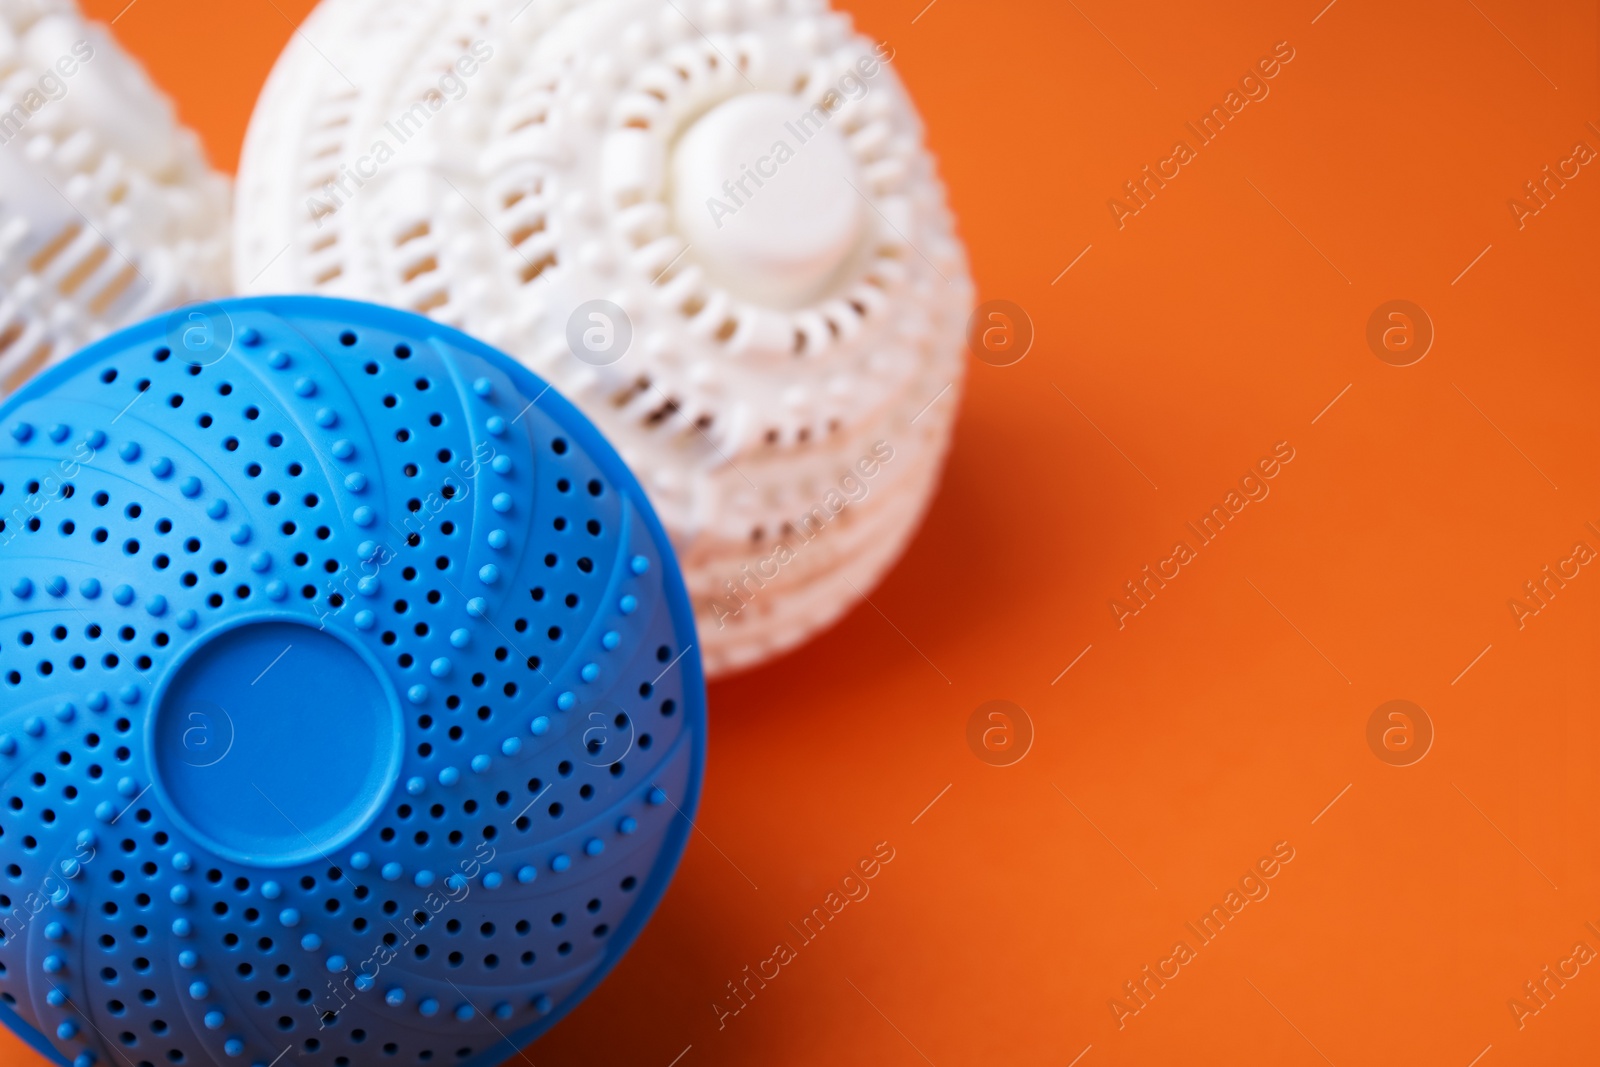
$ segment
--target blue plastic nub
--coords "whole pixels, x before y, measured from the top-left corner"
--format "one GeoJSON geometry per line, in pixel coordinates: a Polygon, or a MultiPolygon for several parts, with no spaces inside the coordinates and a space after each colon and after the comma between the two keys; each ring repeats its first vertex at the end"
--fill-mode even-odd
{"type": "Polygon", "coordinates": [[[636,481],[585,417],[528,371],[483,344],[418,316],[356,303],[297,297],[227,301],[125,330],[50,370],[0,406],[0,901],[0,1018],[56,1063],[272,1063],[291,1047],[295,1064],[497,1064],[550,1026],[600,979],[638,933],[676,867],[696,804],[704,761],[705,695],[689,604],[667,540],[636,481]]]}

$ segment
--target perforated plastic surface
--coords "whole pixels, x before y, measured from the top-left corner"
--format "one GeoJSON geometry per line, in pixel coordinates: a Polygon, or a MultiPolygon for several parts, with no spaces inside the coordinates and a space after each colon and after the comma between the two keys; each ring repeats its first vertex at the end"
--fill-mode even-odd
{"type": "Polygon", "coordinates": [[[902,551],[936,484],[960,395],[971,280],[915,110],[892,66],[893,51],[853,32],[848,18],[813,0],[324,0],[278,62],[253,117],[240,168],[234,277],[249,291],[335,293],[392,303],[458,326],[513,354],[560,388],[600,426],[639,475],[680,553],[712,674],[754,664],[802,641],[858,602],[902,551]],[[605,352],[576,352],[573,338],[594,324],[592,301],[606,301],[627,316],[632,341],[605,352]]]}
{"type": "Polygon", "coordinates": [[[661,896],[685,844],[704,760],[704,685],[687,596],[664,534],[633,477],[593,427],[551,388],[489,347],[413,314],[303,296],[230,301],[143,324],[106,339],[29,384],[0,408],[0,1014],[59,1063],[496,1064],[550,1025],[616,962],[661,896]]]}
{"type": "Polygon", "coordinates": [[[0,398],[37,372],[111,330],[188,301],[228,292],[230,182],[207,166],[195,135],[178,124],[171,104],[101,25],[84,20],[69,0],[0,0],[0,398]]]}

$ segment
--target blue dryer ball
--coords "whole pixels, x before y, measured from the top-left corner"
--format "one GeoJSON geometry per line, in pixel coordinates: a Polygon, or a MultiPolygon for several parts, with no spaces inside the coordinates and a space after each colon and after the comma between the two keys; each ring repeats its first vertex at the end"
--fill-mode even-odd
{"type": "Polygon", "coordinates": [[[666,537],[634,477],[583,415],[526,369],[483,344],[416,315],[349,302],[296,297],[230,301],[175,312],[99,342],[27,385],[0,407],[0,927],[0,1019],[58,1064],[451,1064],[484,1067],[504,1061],[578,1002],[626,950],[662,894],[684,848],[700,787],[705,747],[705,689],[688,598],[666,537]]]}

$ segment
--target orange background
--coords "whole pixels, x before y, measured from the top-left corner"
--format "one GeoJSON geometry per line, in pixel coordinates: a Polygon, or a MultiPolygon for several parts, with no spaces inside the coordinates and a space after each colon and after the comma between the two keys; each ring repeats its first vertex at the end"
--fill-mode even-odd
{"type": "MultiPolygon", "coordinates": [[[[1587,567],[1520,630],[1506,602],[1583,540],[1600,550],[1595,339],[1600,167],[1586,167],[1519,231],[1506,202],[1581,139],[1600,150],[1600,25],[1595,4],[1470,0],[1246,2],[1225,13],[1178,4],[850,0],[863,32],[888,41],[928,123],[984,300],[1009,299],[1029,312],[1038,338],[1022,363],[999,369],[973,360],[948,475],[920,537],[891,577],[833,631],[783,661],[712,688],[713,736],[700,831],[656,918],[618,970],[526,1057],[542,1064],[1073,1064],[1199,1063],[1512,1065],[1593,1062],[1600,1031],[1600,966],[1586,966],[1520,1030],[1506,1002],[1600,927],[1596,700],[1600,567],[1587,567]],[[1296,52],[1270,88],[1119,231],[1105,203],[1228,92],[1256,59],[1286,39],[1296,52]],[[1296,450],[1270,488],[1120,631],[1108,603],[1281,440],[1296,450]],[[1120,1029],[1107,1002],[1176,941],[1280,840],[1296,850],[1270,887],[1120,1029]],[[827,930],[720,1031],[712,1005],[881,840],[896,857],[827,930]],[[1394,297],[1426,308],[1438,337],[1422,362],[1400,369],[1377,360],[1364,339],[1368,315],[1394,297]],[[1019,703],[1037,731],[1031,751],[1012,767],[988,766],[967,747],[967,718],[991,698],[1019,703]],[[1424,707],[1437,733],[1427,757],[1407,768],[1380,762],[1365,739],[1373,709],[1397,697],[1424,707]]],[[[307,0],[137,0],[114,27],[197,128],[218,165],[232,168],[256,92],[307,0]]],[[[0,1060],[36,1063],[17,1041],[0,1037],[0,1060]]],[[[91,13],[110,20],[126,0],[91,0],[91,13]]]]}

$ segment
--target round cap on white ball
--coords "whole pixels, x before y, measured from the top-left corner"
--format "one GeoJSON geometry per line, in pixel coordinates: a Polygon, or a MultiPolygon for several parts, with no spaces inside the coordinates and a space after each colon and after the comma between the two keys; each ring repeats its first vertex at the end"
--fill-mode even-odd
{"type": "Polygon", "coordinates": [[[672,200],[678,229],[687,238],[697,260],[734,293],[777,307],[798,307],[812,299],[833,278],[857,246],[862,236],[859,169],[822,105],[804,111],[792,95],[767,92],[737,96],[716,106],[686,129],[672,152],[672,200]]]}

